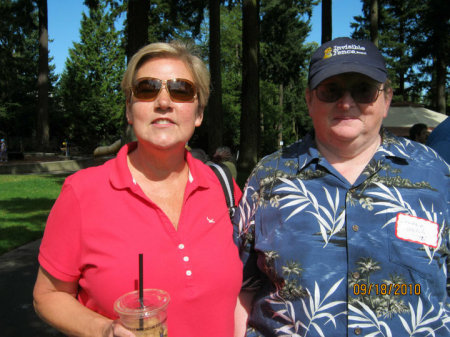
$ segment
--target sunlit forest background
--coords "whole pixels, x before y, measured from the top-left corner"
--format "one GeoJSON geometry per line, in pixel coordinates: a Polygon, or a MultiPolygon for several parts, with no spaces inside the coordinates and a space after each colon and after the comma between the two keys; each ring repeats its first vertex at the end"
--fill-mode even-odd
{"type": "MultiPolygon", "coordinates": [[[[252,167],[259,158],[302,137],[311,127],[303,94],[305,89],[309,59],[317,44],[304,42],[311,29],[311,14],[314,6],[322,6],[322,43],[332,38],[331,21],[340,19],[331,17],[332,0],[300,0],[183,0],[175,1],[153,0],[86,0],[80,28],[80,41],[72,45],[62,74],[57,76],[48,55],[47,0],[1,0],[0,5],[2,16],[0,27],[0,136],[7,139],[10,151],[57,151],[64,140],[73,144],[83,153],[91,153],[97,146],[110,144],[121,138],[124,143],[129,138],[124,121],[125,99],[120,90],[120,81],[128,60],[141,46],[151,42],[179,39],[193,42],[210,69],[212,76],[212,93],[202,126],[196,132],[189,145],[203,148],[210,154],[218,145],[227,145],[240,154],[240,167],[252,167]]],[[[371,40],[378,45],[386,58],[395,93],[394,101],[416,103],[445,114],[448,109],[448,67],[450,51],[450,0],[361,0],[362,16],[353,17],[351,37],[371,40]]]]}

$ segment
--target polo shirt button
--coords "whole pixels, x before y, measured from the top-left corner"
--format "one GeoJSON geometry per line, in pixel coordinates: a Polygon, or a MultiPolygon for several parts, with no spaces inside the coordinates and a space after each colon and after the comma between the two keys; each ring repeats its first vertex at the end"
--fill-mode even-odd
{"type": "Polygon", "coordinates": [[[180,249],[184,249],[184,244],[179,244],[178,247],[180,249]]]}
{"type": "Polygon", "coordinates": [[[187,276],[191,276],[192,275],[192,271],[191,270],[187,270],[186,273],[187,276]]]}
{"type": "Polygon", "coordinates": [[[356,335],[360,335],[362,333],[362,329],[360,328],[355,328],[354,332],[356,335]]]}
{"type": "Polygon", "coordinates": [[[359,230],[359,226],[357,225],[353,225],[352,227],[353,231],[357,232],[359,230]]]}
{"type": "Polygon", "coordinates": [[[353,278],[358,279],[360,278],[360,276],[359,272],[355,272],[353,273],[352,274],[353,278]]]}
{"type": "Polygon", "coordinates": [[[189,260],[189,258],[190,257],[187,256],[183,257],[183,260],[186,262],[190,261],[189,260]]]}

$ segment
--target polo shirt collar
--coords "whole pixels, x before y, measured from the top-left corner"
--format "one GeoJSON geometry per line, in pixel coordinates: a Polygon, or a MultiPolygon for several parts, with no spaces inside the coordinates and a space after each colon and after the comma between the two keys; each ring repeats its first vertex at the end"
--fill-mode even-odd
{"type": "MultiPolygon", "coordinates": [[[[127,155],[137,148],[137,142],[130,142],[132,143],[125,144],[119,151],[113,163],[110,175],[110,183],[117,189],[124,189],[128,188],[132,189],[134,185],[133,178],[129,169],[127,161],[127,155]]],[[[189,184],[192,184],[192,189],[199,187],[205,188],[209,187],[208,181],[202,172],[202,167],[203,163],[194,159],[190,152],[186,150],[186,158],[189,168],[189,184]]]]}
{"type": "Polygon", "coordinates": [[[130,188],[134,185],[133,178],[129,169],[127,161],[127,157],[128,153],[129,153],[137,148],[137,142],[130,142],[132,143],[125,144],[119,151],[113,163],[112,168],[110,174],[110,181],[113,186],[117,189],[121,189],[130,188]]]}

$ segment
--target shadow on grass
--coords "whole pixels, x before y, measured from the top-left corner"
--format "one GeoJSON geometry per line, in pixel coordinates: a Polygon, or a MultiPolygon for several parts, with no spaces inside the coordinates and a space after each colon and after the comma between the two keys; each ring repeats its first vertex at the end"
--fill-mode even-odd
{"type": "Polygon", "coordinates": [[[0,254],[4,253],[20,246],[34,240],[41,238],[49,212],[55,200],[51,198],[13,198],[8,200],[0,200],[0,206],[5,218],[0,224],[0,254]]]}
{"type": "Polygon", "coordinates": [[[5,200],[0,200],[0,208],[7,214],[18,214],[23,215],[32,212],[43,211],[50,210],[56,199],[50,198],[19,198],[15,197],[17,198],[13,198],[5,200]]]}

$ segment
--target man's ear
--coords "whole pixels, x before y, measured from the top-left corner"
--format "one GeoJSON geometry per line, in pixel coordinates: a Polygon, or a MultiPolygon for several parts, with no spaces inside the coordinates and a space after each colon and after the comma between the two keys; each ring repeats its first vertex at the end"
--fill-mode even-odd
{"type": "Polygon", "coordinates": [[[393,90],[392,88],[388,88],[386,92],[384,93],[385,97],[384,110],[383,118],[386,118],[388,114],[389,108],[392,100],[393,94],[393,90]]]}
{"type": "Polygon", "coordinates": [[[306,87],[305,92],[305,99],[308,109],[309,115],[311,115],[311,110],[312,98],[313,90],[312,90],[308,87],[306,87]]]}

